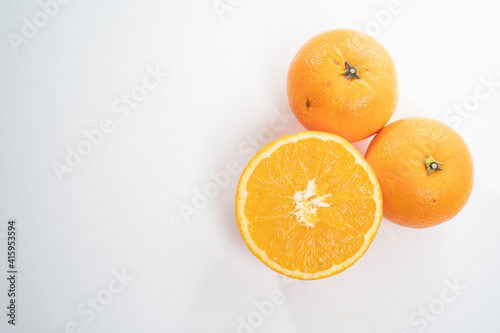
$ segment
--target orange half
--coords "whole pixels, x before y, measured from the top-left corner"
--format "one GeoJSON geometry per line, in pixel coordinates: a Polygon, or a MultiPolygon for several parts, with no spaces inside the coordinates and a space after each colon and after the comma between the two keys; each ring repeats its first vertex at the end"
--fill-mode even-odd
{"type": "Polygon", "coordinates": [[[243,239],[253,254],[272,269],[287,276],[299,279],[319,279],[339,273],[353,264],[364,254],[373,240],[380,225],[382,217],[382,194],[376,177],[372,169],[363,157],[348,141],[334,134],[311,131],[306,131],[283,137],[267,145],[254,156],[245,169],[239,181],[236,198],[236,218],[243,239]]]}

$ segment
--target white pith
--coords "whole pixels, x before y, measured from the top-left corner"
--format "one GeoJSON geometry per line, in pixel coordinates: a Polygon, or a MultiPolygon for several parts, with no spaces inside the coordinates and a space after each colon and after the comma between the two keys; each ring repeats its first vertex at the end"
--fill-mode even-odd
{"type": "Polygon", "coordinates": [[[318,207],[328,207],[331,205],[322,201],[327,197],[331,195],[329,194],[319,197],[317,197],[315,181],[314,179],[308,181],[305,191],[297,191],[294,196],[295,204],[296,207],[293,214],[297,216],[298,222],[304,225],[309,226],[314,226],[314,222],[310,218],[311,214],[316,218],[316,211],[318,207]]]}

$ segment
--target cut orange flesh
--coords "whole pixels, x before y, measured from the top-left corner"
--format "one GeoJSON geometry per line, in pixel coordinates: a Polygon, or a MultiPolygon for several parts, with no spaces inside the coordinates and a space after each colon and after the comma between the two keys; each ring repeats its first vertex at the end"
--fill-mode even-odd
{"type": "Polygon", "coordinates": [[[351,265],[363,255],[373,240],[381,222],[382,214],[382,194],[374,172],[358,151],[346,140],[336,135],[322,132],[307,131],[283,137],[267,145],[253,157],[243,172],[238,185],[236,200],[236,216],[241,234],[249,249],[265,264],[277,272],[298,279],[319,279],[339,273],[351,265]]]}

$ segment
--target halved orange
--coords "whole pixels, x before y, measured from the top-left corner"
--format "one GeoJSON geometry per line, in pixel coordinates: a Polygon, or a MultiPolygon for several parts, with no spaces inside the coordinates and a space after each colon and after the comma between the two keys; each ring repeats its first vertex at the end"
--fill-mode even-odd
{"type": "Polygon", "coordinates": [[[252,253],[270,268],[282,274],[299,279],[319,279],[339,273],[353,264],[365,253],[375,236],[382,218],[382,197],[381,190],[373,170],[362,156],[348,141],[334,134],[312,131],[306,131],[283,137],[267,145],[254,156],[243,172],[238,185],[236,200],[236,218],[243,239],[252,253]]]}

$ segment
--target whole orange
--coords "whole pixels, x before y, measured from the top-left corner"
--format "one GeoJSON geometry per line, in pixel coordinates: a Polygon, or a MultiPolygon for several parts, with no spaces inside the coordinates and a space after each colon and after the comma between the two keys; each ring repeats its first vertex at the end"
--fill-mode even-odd
{"type": "Polygon", "coordinates": [[[374,138],[367,149],[365,157],[376,174],[382,189],[384,206],[384,217],[393,222],[400,225],[415,228],[423,228],[433,226],[449,220],[459,213],[466,203],[471,193],[473,185],[473,164],[471,154],[466,144],[457,132],[445,124],[433,119],[414,117],[396,121],[383,128],[374,138]]]}
{"type": "Polygon", "coordinates": [[[388,122],[396,107],[398,100],[398,86],[395,66],[389,52],[372,37],[358,31],[346,29],[337,29],[316,35],[304,44],[295,56],[290,65],[287,80],[287,91],[290,107],[303,126],[309,130],[325,131],[339,135],[351,142],[362,140],[374,134],[388,122]]]}

